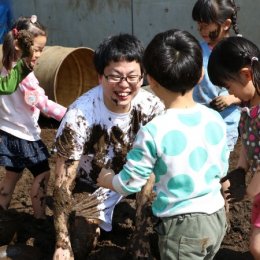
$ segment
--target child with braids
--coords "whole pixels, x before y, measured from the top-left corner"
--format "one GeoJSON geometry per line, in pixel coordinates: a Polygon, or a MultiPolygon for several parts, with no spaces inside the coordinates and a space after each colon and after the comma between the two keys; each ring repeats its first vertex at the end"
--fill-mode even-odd
{"type": "Polygon", "coordinates": [[[21,58],[16,64],[9,72],[8,75],[4,76],[0,76],[0,93],[1,95],[6,94],[10,94],[14,92],[17,88],[20,82],[32,71],[33,65],[32,63],[31,65],[32,54],[32,50],[33,40],[32,35],[28,32],[24,30],[23,30],[18,33],[17,38],[17,45],[21,50],[21,54],[22,52],[21,58]]]}
{"type": "MultiPolygon", "coordinates": [[[[204,78],[194,89],[193,96],[195,101],[217,110],[225,121],[227,130],[227,142],[230,152],[232,152],[237,141],[238,137],[238,124],[240,116],[240,110],[238,105],[241,101],[233,95],[228,94],[227,90],[214,85],[209,79],[207,71],[208,60],[212,50],[215,45],[224,38],[229,37],[231,26],[237,35],[240,33],[237,25],[237,12],[238,8],[233,0],[197,0],[193,8],[192,13],[193,20],[197,22],[199,32],[203,40],[201,44],[203,55],[204,78]]],[[[227,189],[229,185],[228,181],[222,184],[223,192],[227,189]]],[[[226,199],[226,211],[229,211],[228,201],[226,199]]]]}
{"type": "MultiPolygon", "coordinates": [[[[45,197],[50,171],[48,160],[49,154],[47,148],[41,140],[40,135],[40,129],[37,121],[41,112],[60,121],[66,111],[66,108],[48,99],[35,76],[33,71],[19,84],[17,91],[10,95],[0,96],[0,165],[4,166],[6,170],[5,177],[0,184],[0,208],[7,209],[9,205],[17,182],[21,176],[24,169],[26,168],[33,174],[34,178],[30,192],[35,219],[45,219],[45,197]]],[[[21,51],[21,49],[28,50],[28,46],[32,45],[32,52],[31,63],[32,67],[40,56],[46,43],[47,39],[46,29],[37,21],[37,17],[34,15],[31,17],[22,17],[17,20],[12,29],[6,36],[3,45],[3,66],[2,75],[7,75],[17,61],[23,55],[28,55],[28,51],[21,51]],[[28,41],[21,41],[21,34],[28,35],[28,41]],[[32,42],[30,42],[30,34],[32,38],[32,42]]]]}
{"type": "Polygon", "coordinates": [[[242,200],[246,192],[245,175],[249,169],[253,172],[253,176],[247,187],[247,194],[253,198],[252,217],[252,230],[250,242],[250,250],[255,259],[260,259],[260,169],[260,145],[260,134],[259,130],[260,124],[260,52],[257,46],[250,41],[242,37],[230,37],[221,41],[213,50],[209,59],[208,70],[210,80],[215,84],[219,86],[224,86],[228,89],[229,93],[235,96],[243,101],[239,126],[242,143],[242,147],[236,169],[230,172],[221,181],[230,180],[230,186],[226,193],[228,194],[227,198],[234,202],[242,200]]]}

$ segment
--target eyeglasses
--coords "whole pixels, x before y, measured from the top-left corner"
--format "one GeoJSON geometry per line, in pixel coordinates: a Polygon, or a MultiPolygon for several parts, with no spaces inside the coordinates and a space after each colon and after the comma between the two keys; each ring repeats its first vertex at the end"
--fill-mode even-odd
{"type": "Polygon", "coordinates": [[[106,79],[109,83],[119,83],[123,81],[124,80],[125,80],[129,83],[127,84],[133,84],[131,85],[139,83],[143,77],[143,75],[131,75],[127,76],[113,75],[107,75],[103,74],[106,79]]]}

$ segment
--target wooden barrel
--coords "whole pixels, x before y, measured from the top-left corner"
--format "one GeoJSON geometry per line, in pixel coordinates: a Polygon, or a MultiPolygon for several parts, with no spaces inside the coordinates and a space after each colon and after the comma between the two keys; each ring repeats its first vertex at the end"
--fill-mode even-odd
{"type": "Polygon", "coordinates": [[[88,47],[71,48],[59,46],[47,46],[38,60],[35,66],[34,71],[37,78],[39,80],[40,86],[44,88],[46,93],[49,97],[51,99],[62,105],[67,106],[71,104],[75,99],[85,92],[98,84],[98,77],[93,62],[94,51],[88,47]]]}

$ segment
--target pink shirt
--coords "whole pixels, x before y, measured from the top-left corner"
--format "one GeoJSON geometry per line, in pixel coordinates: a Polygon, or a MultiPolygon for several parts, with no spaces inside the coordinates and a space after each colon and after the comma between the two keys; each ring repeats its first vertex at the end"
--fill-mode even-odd
{"type": "MultiPolygon", "coordinates": [[[[39,86],[39,82],[35,76],[34,72],[31,72],[20,84],[17,90],[13,94],[9,95],[4,95],[0,96],[0,129],[13,135],[19,138],[24,139],[30,141],[35,141],[40,139],[40,133],[41,131],[38,122],[40,112],[59,121],[61,120],[66,112],[66,108],[48,99],[43,88],[39,86]]],[[[4,68],[2,71],[2,75],[6,75],[7,72],[4,68]]]]}

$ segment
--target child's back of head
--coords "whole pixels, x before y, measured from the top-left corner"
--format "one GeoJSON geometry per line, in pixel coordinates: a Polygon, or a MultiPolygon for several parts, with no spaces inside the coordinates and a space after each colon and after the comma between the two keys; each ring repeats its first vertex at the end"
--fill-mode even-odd
{"type": "Polygon", "coordinates": [[[188,32],[175,29],[173,29],[157,34],[148,45],[145,51],[143,61],[146,73],[156,80],[161,86],[173,92],[179,92],[184,94],[187,91],[191,90],[198,82],[201,77],[202,71],[202,52],[199,43],[195,37],[188,32]]]}
{"type": "Polygon", "coordinates": [[[240,80],[240,69],[247,67],[251,67],[252,71],[253,83],[256,88],[260,93],[260,52],[258,47],[252,42],[246,38],[242,37],[233,36],[224,39],[217,44],[213,50],[210,56],[208,66],[208,72],[210,79],[215,85],[220,86],[226,86],[227,81],[233,80],[239,82],[240,80]]]}

